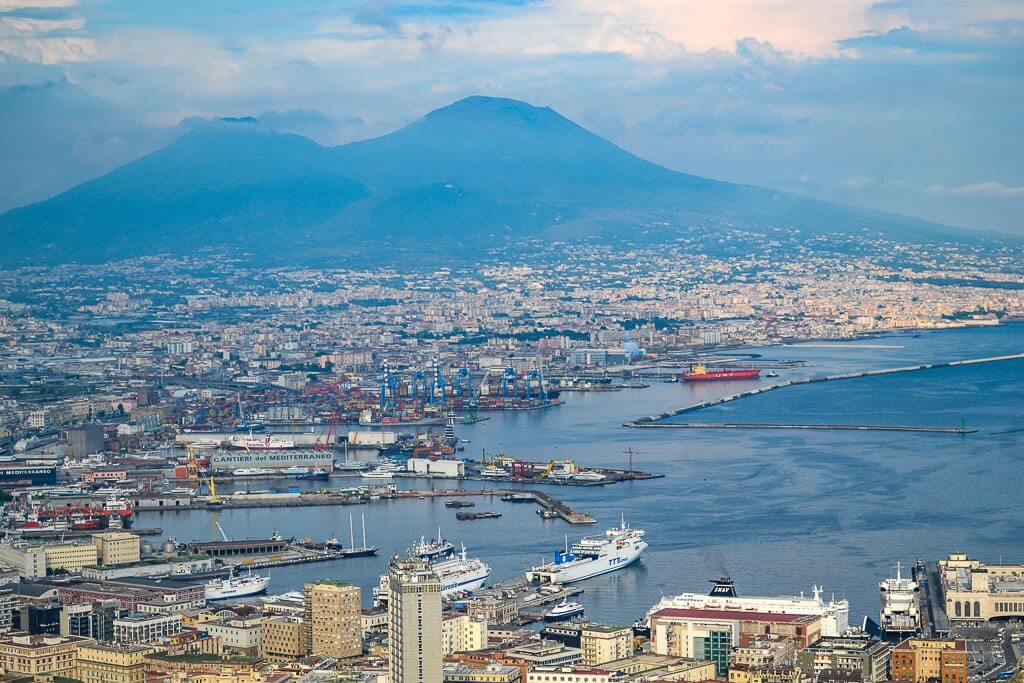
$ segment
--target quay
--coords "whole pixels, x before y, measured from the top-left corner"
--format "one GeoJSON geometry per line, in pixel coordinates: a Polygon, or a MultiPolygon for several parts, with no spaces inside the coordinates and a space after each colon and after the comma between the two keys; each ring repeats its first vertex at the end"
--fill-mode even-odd
{"type": "MultiPolygon", "coordinates": [[[[50,539],[63,537],[64,538],[88,538],[97,533],[103,533],[99,530],[84,530],[78,531],[72,530],[50,531],[35,531],[31,529],[22,529],[20,534],[22,539],[50,539]]],[[[140,528],[120,529],[108,530],[111,531],[126,531],[137,536],[160,536],[164,533],[162,528],[140,528]]]]}
{"type": "MultiPolygon", "coordinates": [[[[575,511],[561,501],[542,492],[519,488],[499,489],[454,489],[422,490],[407,490],[372,496],[368,493],[359,494],[303,493],[282,497],[272,494],[270,498],[256,494],[222,497],[218,503],[206,496],[190,498],[183,505],[172,507],[152,507],[135,502],[136,512],[171,512],[186,509],[204,509],[214,511],[242,508],[275,508],[371,504],[376,498],[391,500],[483,496],[491,496],[513,493],[529,496],[540,506],[553,511],[568,524],[593,524],[597,520],[587,513],[575,511]]],[[[223,546],[237,552],[241,548],[227,545],[222,542],[208,542],[214,546],[223,546]]],[[[253,552],[247,548],[242,552],[253,552]]]]}
{"type": "Polygon", "coordinates": [[[544,605],[560,602],[565,599],[582,594],[585,590],[577,585],[565,585],[557,587],[550,586],[543,590],[530,585],[523,575],[518,575],[486,587],[476,592],[474,596],[500,596],[515,597],[519,611],[519,618],[516,624],[521,626],[543,620],[543,611],[532,611],[544,605]]]}
{"type": "Polygon", "coordinates": [[[835,424],[788,424],[766,423],[634,423],[627,426],[649,429],[768,429],[839,430],[912,432],[954,434],[966,434],[977,433],[976,429],[962,427],[954,428],[896,425],[835,424]]]}
{"type": "MultiPolygon", "coordinates": [[[[1024,353],[934,363],[910,366],[872,370],[790,380],[704,402],[695,404],[657,415],[642,417],[624,424],[627,427],[647,427],[667,419],[706,408],[723,404],[749,397],[758,395],[792,386],[911,372],[951,367],[1024,359],[1024,353]]],[[[913,430],[898,430],[899,431],[926,431],[925,429],[913,430]]],[[[967,433],[957,430],[950,430],[959,433],[967,433]]]]}

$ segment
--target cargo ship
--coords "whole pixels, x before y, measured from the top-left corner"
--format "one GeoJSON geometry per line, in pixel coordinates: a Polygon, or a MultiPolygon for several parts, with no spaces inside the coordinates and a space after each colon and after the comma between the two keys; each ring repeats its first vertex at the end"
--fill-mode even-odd
{"type": "Polygon", "coordinates": [[[688,382],[716,381],[735,380],[758,379],[760,375],[760,369],[723,369],[709,370],[703,365],[697,365],[688,372],[682,375],[681,379],[688,382]]]}

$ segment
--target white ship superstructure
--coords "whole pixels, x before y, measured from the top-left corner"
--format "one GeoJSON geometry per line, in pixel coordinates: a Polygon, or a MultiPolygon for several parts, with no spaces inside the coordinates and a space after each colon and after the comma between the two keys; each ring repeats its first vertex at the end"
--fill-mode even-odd
{"type": "Polygon", "coordinates": [[[880,611],[880,624],[887,638],[895,638],[902,639],[918,631],[920,617],[918,597],[918,583],[911,578],[902,577],[900,563],[896,564],[896,576],[885,579],[879,583],[881,604],[880,611]]]}
{"type": "Polygon", "coordinates": [[[264,592],[269,584],[270,577],[256,574],[251,574],[244,576],[231,576],[221,579],[214,579],[208,582],[205,587],[205,596],[207,600],[217,600],[249,596],[264,592]]]}
{"type": "Polygon", "coordinates": [[[654,612],[664,609],[692,609],[802,615],[822,616],[821,636],[839,636],[849,628],[849,602],[845,599],[837,599],[833,596],[827,604],[822,598],[822,586],[812,586],[812,596],[808,597],[802,593],[798,596],[760,597],[741,597],[736,594],[733,581],[727,577],[718,580],[710,595],[701,593],[685,593],[672,597],[664,597],[648,611],[648,617],[654,612]]]}
{"type": "Polygon", "coordinates": [[[294,440],[290,439],[285,439],[272,434],[262,435],[253,435],[252,433],[232,437],[228,442],[228,446],[234,449],[257,450],[273,450],[292,449],[296,448],[296,444],[294,440]]]}
{"type": "Polygon", "coordinates": [[[527,581],[543,584],[564,584],[576,582],[623,568],[636,561],[648,545],[644,540],[645,532],[640,529],[630,528],[623,520],[620,527],[610,529],[600,536],[584,537],[570,548],[556,554],[554,561],[533,568],[526,573],[527,581]]]}
{"type": "Polygon", "coordinates": [[[441,585],[442,597],[448,598],[460,593],[471,592],[482,587],[491,573],[491,567],[478,558],[467,558],[467,552],[464,545],[461,552],[454,557],[436,562],[431,564],[431,569],[441,578],[441,585]]]}

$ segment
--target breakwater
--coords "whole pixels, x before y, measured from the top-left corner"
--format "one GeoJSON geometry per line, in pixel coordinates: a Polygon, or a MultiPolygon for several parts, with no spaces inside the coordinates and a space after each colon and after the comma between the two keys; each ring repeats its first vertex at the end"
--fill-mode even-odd
{"type": "MultiPolygon", "coordinates": [[[[789,380],[708,401],[695,404],[656,415],[642,417],[625,424],[626,427],[648,427],[667,419],[706,408],[781,389],[791,386],[912,372],[935,369],[1024,359],[1024,353],[1013,354],[891,368],[887,368],[789,380]]],[[[932,431],[925,428],[918,428],[913,431],[932,431]]],[[[908,428],[900,431],[912,431],[908,428]]],[[[685,424],[679,428],[686,428],[685,424]]]]}
{"type": "Polygon", "coordinates": [[[767,423],[639,423],[628,425],[636,428],[659,429],[784,429],[827,430],[882,431],[958,434],[974,434],[977,430],[963,427],[957,428],[932,427],[901,425],[830,424],[789,424],[767,423]]]}

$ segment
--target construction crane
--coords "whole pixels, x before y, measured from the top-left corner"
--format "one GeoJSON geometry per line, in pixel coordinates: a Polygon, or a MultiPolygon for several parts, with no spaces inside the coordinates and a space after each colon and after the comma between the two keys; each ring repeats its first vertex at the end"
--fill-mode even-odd
{"type": "Polygon", "coordinates": [[[632,448],[628,447],[623,453],[628,456],[628,468],[627,472],[631,474],[634,472],[633,467],[633,459],[634,455],[650,455],[650,453],[639,451],[634,451],[632,448]]]}

